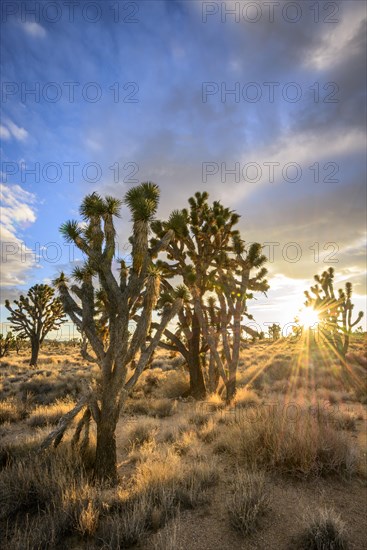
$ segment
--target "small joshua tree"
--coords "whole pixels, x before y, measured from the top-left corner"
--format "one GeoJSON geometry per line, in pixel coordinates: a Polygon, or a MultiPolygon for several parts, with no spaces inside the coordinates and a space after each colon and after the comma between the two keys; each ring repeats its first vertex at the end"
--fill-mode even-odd
{"type": "Polygon", "coordinates": [[[149,249],[149,236],[150,224],[156,212],[159,198],[159,187],[149,181],[131,189],[126,193],[124,201],[132,215],[131,262],[128,266],[124,260],[114,261],[116,241],[114,217],[118,217],[122,201],[108,196],[104,198],[95,193],[85,197],[79,210],[84,220],[84,227],[76,221],[68,221],[60,228],[68,242],[73,242],[84,254],[86,260],[84,266],[74,271],[74,283],[63,274],[55,281],[65,310],[82,334],[86,335],[100,369],[100,376],[96,387],[88,393],[46,441],[45,446],[54,438],[56,444],[60,441],[66,428],[74,416],[85,406],[85,411],[74,437],[75,443],[83,430],[88,434],[90,418],[95,420],[97,427],[97,441],[95,465],[95,475],[97,479],[113,483],[117,482],[116,446],[115,431],[119,415],[129,390],[134,386],[157,346],[167,325],[182,306],[181,294],[178,290],[173,301],[163,304],[160,321],[154,331],[152,324],[152,313],[159,297],[161,280],[161,274],[153,260],[166,247],[173,235],[171,231],[167,231],[153,247],[149,249]],[[119,267],[119,278],[114,275],[119,267]]]}
{"type": "Polygon", "coordinates": [[[5,338],[3,334],[0,334],[0,358],[4,357],[8,354],[10,350],[14,348],[15,340],[14,336],[13,335],[10,331],[6,334],[5,338]]]}
{"type": "Polygon", "coordinates": [[[47,334],[62,325],[65,320],[61,301],[54,296],[54,289],[45,284],[38,284],[31,287],[26,296],[21,295],[19,299],[14,301],[15,306],[11,306],[8,300],[5,302],[5,306],[10,312],[8,319],[11,322],[13,331],[20,337],[29,339],[31,344],[31,353],[30,366],[36,367],[40,348],[47,334]]]}
{"type": "Polygon", "coordinates": [[[269,336],[272,340],[277,340],[280,338],[281,332],[281,328],[279,324],[274,323],[268,328],[269,336]]]}
{"type": "Polygon", "coordinates": [[[309,291],[305,291],[306,300],[305,307],[311,307],[318,312],[319,322],[319,330],[321,334],[329,343],[335,351],[341,361],[342,365],[345,361],[345,357],[348,350],[352,329],[359,323],[363,316],[363,312],[361,310],[354,321],[352,321],[352,314],[354,307],[352,303],[352,283],[346,282],[344,291],[340,288],[336,297],[334,287],[334,270],[331,266],[328,270],[323,272],[320,276],[315,274],[316,285],[312,286],[309,291]]]}

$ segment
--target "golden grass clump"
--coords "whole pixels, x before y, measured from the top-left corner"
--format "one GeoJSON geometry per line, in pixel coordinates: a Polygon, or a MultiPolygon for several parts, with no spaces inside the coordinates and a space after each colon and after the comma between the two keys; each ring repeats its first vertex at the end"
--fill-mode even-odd
{"type": "Polygon", "coordinates": [[[238,389],[236,393],[233,401],[233,405],[238,408],[256,406],[260,404],[260,400],[257,394],[253,391],[245,387],[243,387],[238,389]]]}
{"type": "Polygon", "coordinates": [[[339,516],[333,509],[324,507],[313,512],[309,511],[306,518],[307,525],[302,533],[296,542],[298,548],[306,550],[347,550],[349,547],[346,535],[346,528],[344,523],[339,516]]]}
{"type": "Polygon", "coordinates": [[[214,444],[214,453],[227,453],[233,456],[238,463],[275,470],[281,473],[287,473],[301,476],[334,474],[349,477],[358,471],[358,453],[349,438],[342,433],[336,431],[332,425],[320,420],[317,416],[313,415],[305,408],[293,404],[288,407],[279,403],[269,408],[264,406],[246,409],[235,417],[235,421],[227,425],[214,444]]]}
{"type": "Polygon", "coordinates": [[[57,424],[61,417],[68,412],[75,406],[75,402],[71,400],[62,399],[64,400],[56,400],[53,404],[47,405],[38,405],[32,412],[28,420],[28,424],[33,427],[42,427],[48,425],[53,425],[57,424]]]}
{"type": "Polygon", "coordinates": [[[266,513],[269,508],[270,499],[264,473],[258,472],[244,471],[237,469],[234,475],[234,480],[231,492],[226,501],[226,508],[228,513],[231,526],[240,533],[246,536],[251,534],[258,528],[262,516],[266,513]]]}
{"type": "Polygon", "coordinates": [[[0,401],[0,424],[17,422],[24,419],[27,415],[27,411],[26,407],[22,403],[17,400],[13,399],[5,400],[0,401]]]}

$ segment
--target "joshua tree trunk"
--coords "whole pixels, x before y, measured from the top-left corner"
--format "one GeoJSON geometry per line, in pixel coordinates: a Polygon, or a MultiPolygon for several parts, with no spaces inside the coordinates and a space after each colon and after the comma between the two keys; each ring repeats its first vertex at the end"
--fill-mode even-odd
{"type": "Polygon", "coordinates": [[[37,366],[38,356],[39,355],[40,343],[38,339],[32,339],[31,344],[31,355],[30,366],[35,367],[37,366]]]}
{"type": "Polygon", "coordinates": [[[237,311],[234,316],[233,333],[233,348],[231,360],[229,366],[229,378],[227,384],[227,393],[226,397],[228,403],[234,398],[236,391],[236,384],[237,372],[239,360],[239,353],[241,341],[241,322],[240,311],[237,311]]]}
{"type": "Polygon", "coordinates": [[[209,364],[209,391],[214,394],[217,390],[219,382],[220,377],[218,369],[212,353],[210,351],[209,364]]]}
{"type": "Polygon", "coordinates": [[[206,391],[203,373],[200,358],[200,344],[201,330],[197,316],[194,313],[193,317],[192,330],[192,337],[189,342],[189,358],[188,363],[190,378],[190,394],[197,399],[203,399],[206,395],[206,391]]]}
{"type": "Polygon", "coordinates": [[[96,453],[94,471],[95,478],[99,481],[107,482],[112,485],[117,482],[116,439],[115,431],[121,407],[121,404],[117,398],[116,391],[110,392],[107,384],[102,400],[99,416],[97,420],[97,432],[96,453]]]}
{"type": "Polygon", "coordinates": [[[100,481],[106,481],[115,484],[117,480],[116,442],[115,433],[116,426],[115,415],[115,411],[112,411],[109,406],[107,410],[101,409],[101,417],[97,425],[97,437],[96,454],[94,470],[95,478],[100,481]]]}

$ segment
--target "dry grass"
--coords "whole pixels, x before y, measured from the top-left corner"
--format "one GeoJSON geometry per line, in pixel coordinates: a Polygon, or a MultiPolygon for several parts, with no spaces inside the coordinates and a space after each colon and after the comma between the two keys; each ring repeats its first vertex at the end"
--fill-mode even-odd
{"type": "Polygon", "coordinates": [[[203,402],[203,407],[204,407],[206,411],[211,412],[222,409],[225,407],[225,403],[222,399],[220,395],[216,394],[210,394],[205,400],[204,404],[203,402]]]}
{"type": "Polygon", "coordinates": [[[319,420],[317,416],[311,415],[307,409],[297,408],[298,414],[293,419],[288,416],[289,412],[280,403],[270,408],[263,406],[251,409],[246,409],[237,417],[235,422],[229,423],[222,432],[214,444],[214,452],[219,453],[227,453],[233,456],[237,462],[251,466],[263,467],[279,472],[302,476],[336,474],[342,476],[350,477],[358,471],[358,453],[350,440],[342,433],[338,432],[329,424],[319,420]]]}
{"type": "Polygon", "coordinates": [[[17,422],[24,419],[28,415],[27,407],[16,399],[11,399],[7,401],[0,401],[0,424],[17,422]]]}
{"type": "Polygon", "coordinates": [[[147,534],[149,527],[149,518],[151,511],[151,502],[143,495],[135,499],[126,501],[125,505],[118,511],[108,515],[101,524],[97,534],[99,542],[103,543],[103,548],[113,550],[121,548],[127,548],[137,543],[147,534]]]}
{"type": "Polygon", "coordinates": [[[194,425],[198,428],[200,428],[206,425],[209,421],[211,417],[210,414],[200,410],[196,410],[189,418],[189,423],[194,425]]]}
{"type": "Polygon", "coordinates": [[[202,427],[197,429],[197,437],[202,441],[205,443],[211,443],[218,437],[219,433],[219,431],[216,420],[215,418],[210,418],[208,422],[203,426],[202,427]]]}
{"type": "Polygon", "coordinates": [[[0,473],[0,524],[4,533],[2,543],[4,548],[21,548],[21,541],[27,542],[29,548],[55,547],[67,533],[75,533],[87,535],[94,532],[98,518],[98,490],[89,485],[87,471],[79,456],[71,452],[67,446],[63,446],[56,452],[51,451],[40,454],[33,453],[14,461],[0,473]],[[3,530],[5,524],[7,529],[3,530]]]}
{"type": "Polygon", "coordinates": [[[98,534],[98,538],[102,540],[106,548],[124,548],[139,542],[151,529],[156,530],[160,528],[172,517],[178,514],[180,509],[197,507],[208,501],[207,489],[217,481],[218,475],[216,462],[209,462],[187,463],[168,445],[157,446],[156,441],[151,441],[144,444],[139,450],[139,460],[134,474],[127,486],[119,490],[114,500],[110,505],[110,512],[107,518],[102,520],[98,534]]]}
{"type": "Polygon", "coordinates": [[[205,490],[216,482],[218,478],[218,472],[216,462],[208,461],[189,462],[184,460],[170,446],[160,446],[159,448],[152,446],[142,457],[142,461],[137,467],[134,477],[134,490],[139,494],[150,495],[152,499],[162,510],[165,516],[169,516],[172,505],[192,508],[207,500],[205,490]]]}
{"type": "Polygon", "coordinates": [[[233,405],[238,408],[242,408],[247,407],[256,406],[260,404],[260,400],[257,394],[253,391],[245,387],[238,389],[236,393],[233,401],[233,405]]]}
{"type": "Polygon", "coordinates": [[[147,415],[149,411],[149,404],[148,400],[144,397],[143,398],[133,399],[128,400],[124,410],[123,409],[122,414],[136,414],[147,415]]]}
{"type": "Polygon", "coordinates": [[[32,427],[41,427],[49,425],[53,425],[57,424],[60,418],[69,411],[75,406],[75,402],[71,400],[67,400],[56,400],[53,404],[49,405],[41,405],[37,406],[31,414],[27,422],[32,427]]]}
{"type": "MultiPolygon", "coordinates": [[[[90,482],[89,474],[93,461],[93,447],[88,450],[83,460],[68,450],[67,441],[55,452],[50,451],[39,456],[34,452],[45,433],[72,406],[78,396],[80,379],[91,375],[80,360],[72,356],[69,349],[46,350],[38,370],[28,371],[26,353],[2,363],[0,387],[0,412],[1,434],[7,442],[0,450],[0,546],[6,550],[67,547],[117,549],[133,545],[170,550],[181,548],[180,513],[200,523],[200,514],[183,510],[210,508],[213,520],[227,508],[230,525],[244,536],[256,532],[267,509],[270,483],[265,483],[264,472],[301,477],[334,475],[344,480],[359,472],[357,433],[347,433],[359,429],[363,409],[349,388],[343,387],[336,368],[330,374],[323,364],[312,358],[315,367],[311,378],[307,365],[301,364],[298,376],[292,374],[297,347],[284,351],[284,343],[265,343],[243,349],[238,391],[232,407],[226,406],[221,397],[215,394],[199,405],[180,397],[188,395],[188,376],[180,365],[173,371],[174,360],[165,355],[155,358],[153,368],[145,372],[129,398],[118,429],[118,453],[123,456],[119,469],[123,482],[119,488],[106,491],[90,482]],[[223,498],[217,511],[217,495],[212,488],[220,481],[219,492],[229,480],[234,482],[227,501],[223,498]],[[302,395],[302,404],[294,397],[296,409],[273,391],[277,388],[289,396],[302,395]],[[128,419],[127,429],[124,425],[125,412],[142,417],[128,419]],[[266,400],[277,402],[269,408],[266,400]]],[[[308,518],[306,528],[297,542],[297,548],[347,548],[343,523],[335,513],[327,509],[308,518]]]]}
{"type": "Polygon", "coordinates": [[[159,396],[174,399],[187,395],[189,391],[189,384],[188,375],[184,372],[180,370],[180,371],[171,370],[166,373],[163,379],[158,392],[157,392],[159,396]]]}
{"type": "Polygon", "coordinates": [[[154,417],[158,418],[162,418],[170,416],[174,414],[177,408],[177,402],[168,398],[162,398],[158,399],[154,399],[150,401],[148,414],[154,417]]]}
{"type": "Polygon", "coordinates": [[[169,524],[156,535],[152,546],[153,550],[184,550],[184,548],[180,542],[180,534],[181,528],[180,523],[180,519],[179,515],[169,522],[169,524]]]}
{"type": "Polygon", "coordinates": [[[196,447],[198,443],[197,432],[194,430],[187,430],[182,433],[181,437],[177,438],[174,444],[174,448],[176,452],[180,455],[187,455],[196,447]]]}
{"type": "Polygon", "coordinates": [[[315,512],[309,512],[307,519],[307,526],[304,531],[296,542],[297,548],[301,548],[305,550],[347,550],[349,546],[347,541],[345,524],[334,510],[330,508],[319,509],[315,512]]]}
{"type": "Polygon", "coordinates": [[[147,418],[139,419],[130,426],[125,437],[126,441],[125,446],[128,449],[132,449],[140,446],[146,442],[150,441],[155,438],[158,432],[158,423],[152,419],[147,418]]]}
{"type": "Polygon", "coordinates": [[[265,514],[269,507],[270,500],[268,491],[265,480],[265,476],[263,472],[248,472],[237,469],[234,475],[234,478],[231,495],[227,498],[226,507],[228,513],[231,526],[243,535],[247,536],[254,532],[258,528],[261,517],[265,514]]]}

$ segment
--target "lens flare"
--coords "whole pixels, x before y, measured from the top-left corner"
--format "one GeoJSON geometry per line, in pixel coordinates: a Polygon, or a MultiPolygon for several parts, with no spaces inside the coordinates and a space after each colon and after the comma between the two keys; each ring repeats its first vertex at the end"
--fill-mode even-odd
{"type": "Polygon", "coordinates": [[[310,308],[307,308],[302,310],[299,314],[299,320],[300,324],[306,328],[312,328],[319,323],[319,319],[318,312],[310,308]]]}

